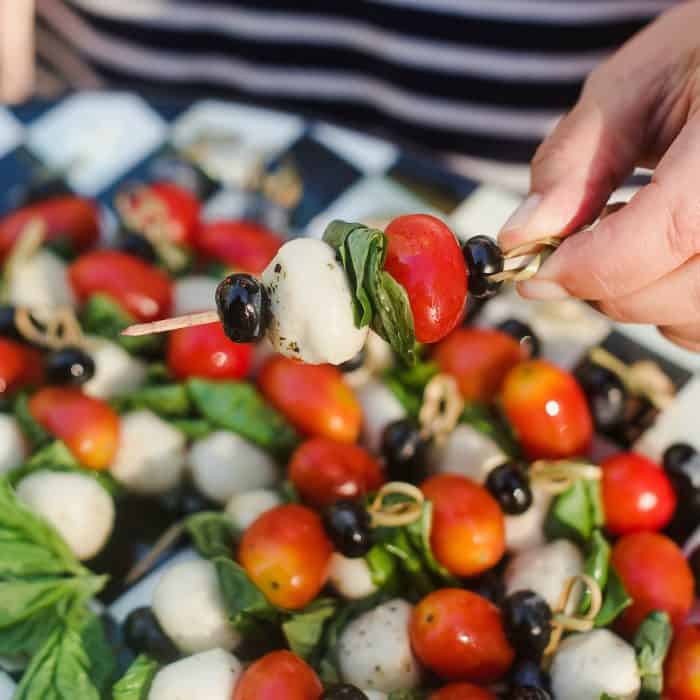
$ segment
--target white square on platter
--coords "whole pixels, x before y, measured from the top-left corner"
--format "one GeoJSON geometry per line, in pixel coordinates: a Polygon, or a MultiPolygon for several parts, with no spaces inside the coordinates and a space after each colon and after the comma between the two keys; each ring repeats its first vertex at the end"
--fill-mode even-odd
{"type": "Polygon", "coordinates": [[[0,158],[8,152],[18,146],[22,139],[23,129],[21,122],[6,108],[0,107],[0,158]]]}
{"type": "Polygon", "coordinates": [[[395,145],[387,141],[351,130],[334,126],[330,124],[322,123],[314,127],[311,135],[315,139],[356,167],[360,171],[368,175],[384,173],[393,165],[398,156],[398,150],[395,145]]]}
{"type": "Polygon", "coordinates": [[[500,229],[522,200],[519,196],[501,189],[488,186],[480,186],[455,209],[451,216],[455,232],[459,238],[464,239],[477,235],[485,235],[495,239],[500,229]]]}

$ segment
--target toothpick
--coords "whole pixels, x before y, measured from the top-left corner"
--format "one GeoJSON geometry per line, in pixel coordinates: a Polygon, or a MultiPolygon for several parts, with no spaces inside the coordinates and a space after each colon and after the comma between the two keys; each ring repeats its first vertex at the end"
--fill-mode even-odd
{"type": "Polygon", "coordinates": [[[213,310],[211,311],[199,312],[142,324],[134,324],[124,329],[120,334],[124,336],[139,336],[167,332],[179,329],[219,322],[219,316],[217,311],[213,310]]]}

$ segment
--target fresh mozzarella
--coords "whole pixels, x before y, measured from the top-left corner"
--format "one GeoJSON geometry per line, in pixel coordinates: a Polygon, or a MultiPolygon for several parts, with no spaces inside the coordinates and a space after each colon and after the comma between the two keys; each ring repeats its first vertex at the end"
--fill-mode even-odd
{"type": "Polygon", "coordinates": [[[278,493],[270,489],[254,489],[233,494],[226,505],[225,511],[230,517],[235,527],[242,531],[246,529],[260,516],[267,511],[281,504],[282,501],[278,493]]]}
{"type": "Polygon", "coordinates": [[[209,310],[215,308],[215,295],[217,287],[217,281],[209,276],[197,275],[183,277],[176,281],[173,288],[173,315],[180,315],[209,310]]]}
{"type": "Polygon", "coordinates": [[[0,474],[8,471],[20,465],[27,455],[27,449],[20,428],[14,416],[0,413],[0,474]]]}
{"type": "Polygon", "coordinates": [[[95,374],[83,387],[83,391],[90,396],[108,400],[116,396],[133,392],[141,386],[145,380],[146,374],[146,367],[144,363],[131,355],[119,345],[110,341],[90,335],[87,339],[86,348],[95,364],[95,374]]]}
{"type": "Polygon", "coordinates": [[[55,528],[79,560],[90,559],[100,551],[108,539],[114,526],[115,510],[112,498],[91,476],[72,472],[58,472],[41,470],[31,474],[20,481],[17,487],[17,496],[32,510],[44,518],[55,528]]]}
{"type": "Polygon", "coordinates": [[[370,570],[364,558],[348,558],[336,552],[331,557],[329,572],[329,581],[338,594],[347,599],[359,599],[376,592],[377,588],[372,579],[370,570]]]}
{"type": "Polygon", "coordinates": [[[599,700],[604,695],[625,700],[634,700],[638,695],[640,688],[640,678],[633,648],[607,629],[598,629],[587,632],[575,634],[565,639],[560,645],[553,659],[551,670],[551,680],[554,697],[558,700],[599,700]]]}
{"type": "Polygon", "coordinates": [[[275,463],[265,452],[236,434],[226,431],[216,431],[194,442],[190,449],[188,460],[195,485],[205,496],[218,503],[225,504],[234,493],[273,486],[279,475],[275,463]]]}
{"type": "Polygon", "coordinates": [[[393,599],[363,614],[349,624],[340,637],[338,654],[341,674],[344,681],[363,688],[373,689],[388,693],[394,691],[414,688],[420,683],[420,668],[411,648],[409,636],[409,624],[412,608],[410,604],[400,599],[393,599]]]}
{"type": "Polygon", "coordinates": [[[552,608],[556,605],[569,578],[583,572],[583,556],[576,546],[567,540],[561,539],[545,545],[523,551],[515,555],[506,568],[504,578],[507,594],[520,590],[531,590],[543,597],[552,608]]]}
{"type": "Polygon", "coordinates": [[[242,672],[242,665],[235,656],[221,649],[213,649],[187,657],[165,666],[154,677],[148,696],[148,700],[231,700],[235,687],[242,672]]]}
{"type": "Polygon", "coordinates": [[[16,685],[12,679],[7,673],[0,671],[0,700],[11,700],[15,697],[16,685]]]}
{"type": "Polygon", "coordinates": [[[223,602],[214,565],[208,561],[200,559],[183,562],[170,568],[164,573],[153,594],[152,609],[163,630],[181,652],[189,654],[220,648],[230,651],[239,644],[240,638],[229,623],[223,602]]]}
{"type": "Polygon", "coordinates": [[[169,490],[178,484],[183,474],[186,461],[186,441],[184,435],[178,430],[149,410],[143,409],[126,414],[121,417],[118,449],[110,469],[111,474],[130,491],[146,494],[158,494],[169,490]]]}
{"type": "Polygon", "coordinates": [[[406,416],[406,412],[402,405],[391,390],[382,382],[378,380],[373,380],[356,390],[356,395],[361,405],[363,418],[362,437],[363,442],[369,450],[378,453],[381,447],[382,434],[387,425],[406,416]]]}
{"type": "Polygon", "coordinates": [[[385,693],[380,691],[374,690],[363,689],[363,691],[368,700],[388,700],[389,696],[385,693]]]}
{"type": "Polygon", "coordinates": [[[300,238],[285,243],[262,274],[262,280],[269,294],[272,318],[268,334],[274,348],[281,354],[313,364],[328,363],[338,365],[353,358],[362,348],[367,338],[368,326],[360,329],[355,326],[351,293],[345,272],[337,260],[333,248],[323,241],[307,238],[300,238]]]}
{"type": "Polygon", "coordinates": [[[463,424],[457,426],[450,434],[443,447],[433,456],[433,464],[435,471],[460,474],[480,483],[484,482],[490,470],[505,460],[506,456],[497,444],[490,438],[470,425],[463,424]]]}
{"type": "Polygon", "coordinates": [[[8,287],[9,303],[15,306],[25,307],[38,309],[43,308],[55,308],[61,306],[75,306],[75,299],[68,278],[66,265],[58,256],[46,249],[41,249],[16,267],[12,274],[8,287]]]}
{"type": "Polygon", "coordinates": [[[505,520],[505,526],[506,548],[512,552],[516,552],[541,546],[545,544],[544,523],[551,504],[552,495],[534,482],[531,486],[533,502],[526,512],[520,515],[506,515],[505,520]]]}

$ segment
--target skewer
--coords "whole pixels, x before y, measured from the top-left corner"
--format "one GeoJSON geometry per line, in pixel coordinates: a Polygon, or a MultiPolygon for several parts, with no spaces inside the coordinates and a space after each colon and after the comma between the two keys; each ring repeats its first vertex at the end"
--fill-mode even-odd
{"type": "Polygon", "coordinates": [[[219,322],[220,320],[217,310],[210,310],[212,311],[199,312],[152,322],[132,325],[124,329],[120,334],[124,336],[140,336],[171,331],[179,329],[219,322]]]}

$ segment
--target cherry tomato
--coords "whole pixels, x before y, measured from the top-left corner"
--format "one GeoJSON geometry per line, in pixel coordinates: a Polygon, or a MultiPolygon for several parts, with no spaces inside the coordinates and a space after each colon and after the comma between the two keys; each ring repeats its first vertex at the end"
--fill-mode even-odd
{"type": "Polygon", "coordinates": [[[50,198],[18,209],[0,220],[0,261],[4,258],[12,248],[20,235],[30,221],[38,219],[46,225],[46,241],[64,240],[70,243],[73,250],[77,252],[87,249],[95,244],[99,236],[99,211],[94,201],[73,195],[67,195],[50,198]]]}
{"type": "Polygon", "coordinates": [[[436,346],[433,358],[442,371],[454,376],[458,383],[460,391],[465,400],[475,400],[488,401],[493,400],[509,370],[524,359],[520,344],[511,336],[497,330],[472,327],[456,329],[436,346]]]}
{"type": "Polygon", "coordinates": [[[584,394],[573,376],[568,372],[545,360],[532,360],[518,364],[508,373],[504,381],[502,391],[502,402],[505,413],[520,440],[523,449],[528,459],[560,459],[584,454],[588,450],[593,432],[592,420],[584,394]]]}
{"type": "Polygon", "coordinates": [[[285,241],[275,233],[255,223],[247,221],[231,221],[221,220],[201,224],[196,239],[196,246],[200,253],[207,257],[222,261],[236,270],[259,276],[285,241]]]}
{"type": "Polygon", "coordinates": [[[29,410],[33,418],[51,434],[65,443],[79,462],[90,469],[99,470],[106,469],[112,461],[117,450],[119,434],[119,417],[105,401],[85,395],[78,388],[44,387],[35,393],[29,401],[29,410]]]}
{"type": "Polygon", "coordinates": [[[317,595],[325,583],[333,547],[326,535],[319,517],[314,511],[297,504],[287,504],[271,509],[262,515],[244,532],[239,549],[239,560],[251,579],[274,605],[289,609],[299,609],[311,602],[317,595]]]}
{"type": "Polygon", "coordinates": [[[0,338],[0,397],[8,395],[21,388],[40,384],[43,377],[43,361],[40,351],[12,340],[0,338]]]}
{"type": "Polygon", "coordinates": [[[410,622],[410,637],[413,648],[420,661],[442,678],[455,681],[492,682],[500,678],[509,668],[514,658],[514,653],[507,640],[503,628],[499,609],[485,598],[467,590],[447,588],[438,590],[423,598],[413,611],[410,622]]]}
{"type": "Polygon", "coordinates": [[[138,321],[152,321],[168,316],[172,305],[172,284],[168,276],[158,269],[133,256],[118,251],[104,250],[96,250],[82,256],[69,267],[69,277],[74,292],[82,303],[94,294],[101,293],[110,297],[120,305],[138,321]]]}
{"type": "Polygon", "coordinates": [[[497,502],[486,489],[466,477],[455,474],[438,474],[423,482],[421,489],[426,498],[433,503],[433,519],[431,537],[432,549],[438,561],[456,576],[471,576],[479,574],[495,565],[503,555],[505,548],[505,530],[503,513],[497,502]]]}
{"type": "Polygon", "coordinates": [[[251,345],[235,343],[226,337],[221,323],[216,323],[180,329],[169,334],[167,349],[167,365],[173,375],[180,379],[191,377],[202,377],[212,379],[238,379],[247,375],[251,368],[253,349],[251,345]]]}
{"type": "Polygon", "coordinates": [[[469,683],[451,683],[434,692],[429,696],[429,700],[497,700],[496,696],[485,688],[469,683]]]}
{"type": "Polygon", "coordinates": [[[453,330],[462,319],[467,299],[467,269],[460,246],[455,236],[443,222],[430,215],[418,214],[398,217],[389,224],[385,231],[388,244],[384,268],[406,290],[413,316],[417,342],[424,343],[437,342],[453,330]]]}
{"type": "Polygon", "coordinates": [[[611,563],[621,579],[627,592],[634,602],[624,611],[618,623],[621,631],[631,637],[648,613],[654,610],[667,611],[675,628],[681,625],[689,611],[693,600],[694,582],[690,568],[680,548],[670,538],[657,533],[642,532],[625,535],[617,541],[612,550],[611,563]]]}
{"type": "Polygon", "coordinates": [[[665,664],[664,699],[669,700],[700,700],[700,629],[695,626],[687,626],[678,631],[674,637],[665,664]]]}
{"type": "Polygon", "coordinates": [[[644,456],[630,452],[612,456],[603,462],[602,491],[606,528],[611,534],[618,535],[641,531],[660,531],[670,520],[676,507],[676,496],[669,479],[661,467],[644,456]]]}
{"type": "Polygon", "coordinates": [[[361,408],[351,388],[346,384],[340,371],[329,365],[309,365],[278,355],[272,355],[265,361],[259,372],[258,379],[259,387],[268,400],[279,410],[300,430],[307,434],[327,437],[342,442],[355,442],[359,435],[362,419],[361,408]]]}
{"type": "Polygon", "coordinates": [[[165,203],[171,221],[172,229],[171,239],[175,242],[181,244],[192,245],[199,222],[201,204],[192,192],[171,182],[161,181],[152,183],[148,187],[153,194],[165,203]]]}
{"type": "Polygon", "coordinates": [[[341,499],[356,499],[380,487],[385,482],[380,463],[365,450],[357,445],[339,442],[321,437],[317,437],[308,440],[298,447],[291,459],[289,466],[289,477],[304,501],[315,507],[320,508],[331,504],[341,499]]]}
{"type": "Polygon", "coordinates": [[[311,667],[290,651],[282,650],[269,653],[250,665],[243,673],[235,688],[233,700],[318,700],[323,692],[322,684],[311,667]]]}

